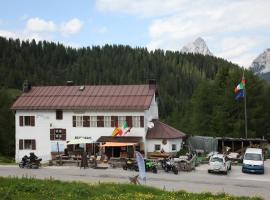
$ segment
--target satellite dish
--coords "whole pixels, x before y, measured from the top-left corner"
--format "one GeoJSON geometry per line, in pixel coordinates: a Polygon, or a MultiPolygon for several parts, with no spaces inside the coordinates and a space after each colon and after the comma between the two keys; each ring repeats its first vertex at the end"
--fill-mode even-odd
{"type": "Polygon", "coordinates": [[[152,122],[148,122],[148,126],[147,124],[148,128],[150,128],[150,129],[154,127],[154,123],[152,122]]]}

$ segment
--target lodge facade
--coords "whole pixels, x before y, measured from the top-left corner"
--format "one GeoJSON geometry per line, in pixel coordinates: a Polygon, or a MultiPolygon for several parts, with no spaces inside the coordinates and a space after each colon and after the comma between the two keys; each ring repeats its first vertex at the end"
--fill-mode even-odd
{"type": "Polygon", "coordinates": [[[16,143],[16,153],[15,158],[18,163],[25,154],[33,152],[45,161],[52,159],[52,154],[59,150],[62,151],[67,147],[68,141],[81,137],[92,140],[96,143],[103,144],[107,142],[122,143],[133,143],[137,145],[137,149],[143,153],[147,158],[147,153],[156,151],[175,152],[181,150],[182,140],[185,134],[159,121],[157,100],[158,96],[158,92],[155,84],[147,84],[143,85],[110,85],[88,86],[53,86],[27,87],[22,94],[14,103],[11,109],[15,111],[16,143]],[[121,127],[126,123],[131,128],[129,132],[121,136],[111,136],[116,126],[121,127]]]}

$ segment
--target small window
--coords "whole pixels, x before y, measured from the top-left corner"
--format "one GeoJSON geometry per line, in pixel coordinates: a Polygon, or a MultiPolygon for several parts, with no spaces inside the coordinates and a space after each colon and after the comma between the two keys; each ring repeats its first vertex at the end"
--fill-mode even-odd
{"type": "Polygon", "coordinates": [[[30,116],[24,116],[24,125],[26,126],[30,126],[31,125],[30,116]]]}
{"type": "Polygon", "coordinates": [[[161,147],[161,145],[157,144],[155,144],[155,151],[160,151],[161,147]]]}
{"type": "Polygon", "coordinates": [[[35,116],[20,116],[19,119],[19,125],[22,126],[35,126],[35,116]]]}
{"type": "Polygon", "coordinates": [[[109,116],[104,116],[104,127],[111,127],[111,117],[109,116]]]}
{"type": "Polygon", "coordinates": [[[63,111],[61,110],[56,110],[56,119],[58,120],[62,120],[63,118],[63,111]]]}
{"type": "Polygon", "coordinates": [[[90,127],[97,127],[97,116],[90,116],[90,127]]]}
{"type": "Polygon", "coordinates": [[[172,151],[176,151],[176,144],[172,144],[172,151]]]}
{"type": "Polygon", "coordinates": [[[123,127],[123,126],[126,121],[126,117],[124,116],[119,116],[118,119],[118,125],[119,127],[123,127]]]}
{"type": "Polygon", "coordinates": [[[83,127],[90,127],[90,117],[88,116],[83,116],[83,127]]]}
{"type": "Polygon", "coordinates": [[[104,127],[104,116],[97,116],[97,127],[104,127]]]}
{"type": "Polygon", "coordinates": [[[132,116],[132,123],[133,127],[140,127],[140,116],[132,116]]]}
{"type": "Polygon", "coordinates": [[[35,150],[36,148],[36,142],[35,140],[25,139],[27,140],[20,139],[19,142],[19,150],[35,150]]]}
{"type": "Polygon", "coordinates": [[[66,129],[50,129],[50,140],[66,140],[66,129]]]}
{"type": "Polygon", "coordinates": [[[24,149],[32,149],[32,140],[24,140],[24,149]]]}
{"type": "Polygon", "coordinates": [[[76,127],[83,127],[83,116],[76,116],[76,127]]]}
{"type": "Polygon", "coordinates": [[[114,127],[118,126],[118,117],[116,116],[111,116],[111,127],[114,127]]]}

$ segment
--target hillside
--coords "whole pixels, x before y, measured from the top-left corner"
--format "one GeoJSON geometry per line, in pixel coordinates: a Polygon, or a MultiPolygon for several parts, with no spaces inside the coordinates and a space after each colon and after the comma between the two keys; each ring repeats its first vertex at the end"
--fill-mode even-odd
{"type": "MultiPolygon", "coordinates": [[[[13,40],[0,37],[0,84],[4,91],[8,88],[21,89],[23,81],[27,79],[34,85],[64,85],[67,80],[73,80],[76,85],[89,84],[136,84],[145,83],[150,79],[157,79],[159,94],[159,111],[161,120],[189,134],[224,136],[244,136],[243,104],[234,100],[233,88],[241,81],[242,71],[238,66],[219,58],[197,54],[184,54],[177,52],[158,50],[149,52],[146,48],[131,48],[130,46],[114,45],[97,46],[75,49],[58,44],[44,41],[42,42],[13,40]]],[[[258,137],[270,133],[269,120],[270,122],[269,87],[264,82],[247,70],[245,74],[247,80],[249,135],[258,137]]],[[[0,137],[1,143],[7,140],[13,141],[14,133],[14,122],[10,121],[8,134],[10,138],[0,137]]],[[[8,103],[2,105],[1,116],[10,115],[6,107],[11,104],[13,98],[2,94],[1,98],[8,98],[8,103]]],[[[1,124],[5,119],[0,119],[1,124]]]]}

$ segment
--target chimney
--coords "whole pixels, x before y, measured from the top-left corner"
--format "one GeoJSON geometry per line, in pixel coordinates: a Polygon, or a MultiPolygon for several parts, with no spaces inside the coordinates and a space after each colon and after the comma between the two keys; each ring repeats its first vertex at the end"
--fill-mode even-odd
{"type": "Polygon", "coordinates": [[[29,92],[31,89],[32,88],[31,83],[28,82],[28,80],[25,80],[23,84],[22,90],[24,91],[22,92],[29,92]]]}
{"type": "Polygon", "coordinates": [[[67,81],[66,80],[66,85],[69,86],[73,86],[74,84],[75,83],[71,80],[67,81]]]}
{"type": "Polygon", "coordinates": [[[150,79],[148,80],[149,88],[150,89],[156,89],[157,87],[156,83],[156,79],[150,79]]]}

